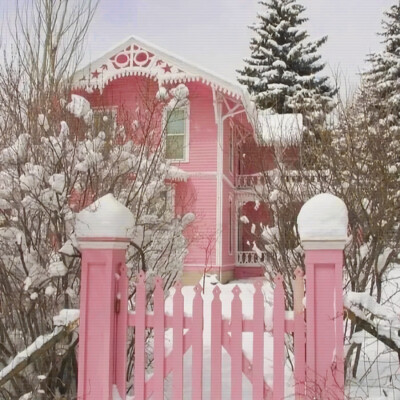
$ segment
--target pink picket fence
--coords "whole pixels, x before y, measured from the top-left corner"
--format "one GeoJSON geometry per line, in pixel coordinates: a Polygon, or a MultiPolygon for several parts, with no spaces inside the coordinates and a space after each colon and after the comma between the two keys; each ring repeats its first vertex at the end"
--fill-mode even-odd
{"type": "MultiPolygon", "coordinates": [[[[319,237],[314,235],[322,229],[306,230],[301,240],[305,255],[305,271],[307,278],[304,284],[302,270],[295,271],[293,313],[285,311],[285,295],[283,281],[279,275],[275,280],[272,329],[273,347],[266,349],[266,327],[264,319],[265,302],[260,283],[255,283],[252,319],[244,318],[240,287],[234,287],[230,319],[224,319],[219,288],[215,287],[211,306],[205,306],[201,286],[196,286],[190,316],[185,315],[183,294],[178,283],[173,299],[172,315],[166,311],[162,279],[156,279],[152,300],[146,290],[145,275],[139,275],[132,310],[128,310],[128,277],[125,263],[127,247],[130,241],[128,230],[134,219],[129,210],[114,201],[112,209],[115,215],[110,215],[110,207],[97,206],[97,217],[109,222],[95,225],[91,231],[97,235],[87,236],[87,223],[82,225],[81,234],[77,233],[82,255],[78,385],[78,400],[125,400],[128,387],[135,400],[151,399],[156,400],[164,399],[166,378],[172,377],[172,399],[199,400],[203,398],[203,370],[210,371],[210,399],[230,398],[234,400],[243,398],[243,382],[249,381],[252,387],[252,399],[285,399],[285,390],[289,383],[285,381],[286,339],[293,334],[294,391],[296,400],[344,400],[343,292],[342,284],[343,252],[346,241],[347,220],[343,219],[343,210],[337,210],[338,219],[332,218],[329,227],[323,217],[320,222],[328,234],[319,237]],[[223,374],[222,355],[225,351],[230,357],[231,364],[230,393],[223,393],[221,378],[223,374]],[[211,315],[210,362],[206,365],[208,358],[203,358],[204,332],[204,315],[211,315]],[[188,384],[184,379],[184,355],[190,348],[192,353],[190,388],[190,397],[184,394],[188,384]],[[264,358],[268,352],[272,362],[273,382],[269,386],[265,379],[264,358]],[[243,335],[252,335],[253,357],[249,359],[243,349],[243,335]],[[134,338],[133,359],[127,360],[127,345],[134,338]],[[133,376],[127,384],[127,371],[128,361],[133,361],[133,376]],[[111,222],[116,218],[127,225],[116,231],[111,222]],[[172,330],[172,346],[166,348],[166,330],[172,330]],[[153,354],[148,359],[149,336],[153,343],[153,354]],[[307,296],[307,315],[306,322],[303,301],[305,291],[307,296]],[[152,360],[151,376],[146,365],[152,360]],[[110,226],[112,234],[117,232],[118,236],[107,236],[110,226]],[[341,221],[340,230],[336,221],[341,221]]],[[[331,214],[339,199],[331,195],[323,195],[326,209],[331,214]]],[[[311,221],[315,208],[312,199],[303,206],[306,211],[304,220],[311,221]]]]}
{"type": "Polygon", "coordinates": [[[144,274],[140,274],[136,286],[135,311],[128,314],[128,326],[134,329],[134,377],[133,388],[135,400],[154,399],[164,399],[164,380],[172,371],[172,399],[177,400],[184,400],[184,355],[191,347],[192,351],[191,372],[191,399],[201,400],[203,396],[203,366],[211,371],[210,399],[222,399],[222,348],[231,358],[231,387],[230,399],[242,399],[242,376],[246,377],[252,385],[252,395],[254,400],[267,399],[279,400],[284,398],[285,381],[284,370],[286,357],[285,344],[285,333],[294,335],[294,370],[296,399],[302,399],[304,395],[305,369],[305,328],[303,302],[304,292],[303,274],[299,268],[296,272],[294,286],[295,296],[294,317],[286,318],[284,291],[282,278],[278,276],[275,280],[273,311],[273,349],[264,349],[264,337],[267,331],[264,320],[265,299],[261,289],[262,281],[254,283],[255,290],[253,300],[253,319],[243,319],[240,287],[234,286],[231,306],[231,320],[223,319],[219,286],[214,287],[211,308],[205,310],[202,295],[202,288],[199,284],[194,288],[195,292],[192,308],[192,316],[184,316],[184,301],[180,283],[176,284],[173,299],[173,316],[165,314],[165,295],[160,277],[155,280],[152,311],[146,311],[146,286],[144,274]],[[203,315],[211,313],[211,332],[210,365],[203,365],[203,315]],[[154,337],[153,354],[153,374],[146,379],[146,338],[150,334],[154,337]],[[273,355],[273,387],[268,386],[264,378],[264,350],[273,355]],[[242,333],[252,333],[253,358],[249,359],[243,352],[242,333]],[[172,348],[167,352],[165,346],[165,332],[168,328],[173,330],[172,348]]]}

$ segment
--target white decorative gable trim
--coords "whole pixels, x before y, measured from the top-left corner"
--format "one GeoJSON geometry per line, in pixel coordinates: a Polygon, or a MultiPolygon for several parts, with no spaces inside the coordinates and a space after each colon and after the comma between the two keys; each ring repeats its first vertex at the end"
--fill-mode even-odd
{"type": "Polygon", "coordinates": [[[195,81],[199,81],[211,86],[218,91],[238,99],[242,100],[244,104],[249,104],[248,93],[240,86],[234,83],[228,81],[204,69],[189,63],[180,58],[141,39],[134,37],[130,38],[98,59],[76,73],[73,78],[73,87],[91,91],[95,89],[103,90],[108,83],[115,79],[126,76],[145,76],[159,82],[160,86],[170,83],[174,84],[195,81]]]}

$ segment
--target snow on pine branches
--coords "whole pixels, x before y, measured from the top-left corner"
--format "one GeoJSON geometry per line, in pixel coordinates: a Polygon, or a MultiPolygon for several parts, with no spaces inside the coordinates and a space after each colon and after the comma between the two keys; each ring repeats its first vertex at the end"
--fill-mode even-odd
{"type": "Polygon", "coordinates": [[[333,105],[332,98],[336,91],[328,84],[328,78],[317,74],[324,69],[324,64],[320,62],[321,57],[317,52],[320,46],[328,39],[324,37],[315,41],[309,41],[307,31],[302,28],[302,24],[307,20],[302,14],[306,9],[294,0],[268,0],[259,2],[263,9],[258,13],[256,22],[250,27],[255,33],[250,43],[250,56],[244,60],[245,66],[239,71],[238,81],[246,86],[253,97],[259,109],[268,109],[279,114],[288,113],[304,113],[306,119],[314,120],[321,115],[323,111],[331,110],[333,105]]]}
{"type": "Polygon", "coordinates": [[[370,64],[370,68],[363,73],[364,86],[364,90],[371,94],[375,104],[376,109],[380,118],[385,118],[393,125],[398,125],[398,114],[400,110],[400,83],[398,79],[400,72],[400,55],[398,50],[400,46],[400,4],[394,4],[389,11],[384,13],[385,18],[382,22],[383,32],[379,34],[384,38],[382,43],[384,47],[382,51],[371,54],[366,58],[370,64]]]}

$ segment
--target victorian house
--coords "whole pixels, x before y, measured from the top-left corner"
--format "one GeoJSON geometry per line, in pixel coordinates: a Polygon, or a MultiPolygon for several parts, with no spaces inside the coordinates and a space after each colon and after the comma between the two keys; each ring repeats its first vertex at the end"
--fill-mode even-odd
{"type": "MultiPolygon", "coordinates": [[[[273,139],[266,134],[266,115],[258,114],[246,90],[242,87],[136,37],[132,37],[76,73],[73,90],[89,100],[93,107],[102,107],[118,120],[130,110],[139,110],[148,99],[159,98],[174,90],[180,93],[179,101],[174,108],[166,108],[168,122],[165,127],[165,156],[174,166],[186,172],[186,181],[171,181],[173,196],[172,202],[176,216],[192,211],[195,216],[194,227],[186,232],[190,244],[184,263],[184,283],[197,282],[204,271],[216,273],[222,283],[237,277],[243,278],[263,275],[260,265],[261,253],[254,250],[254,235],[261,224],[273,224],[268,205],[258,202],[254,187],[263,183],[264,172],[274,168],[273,139]],[[242,223],[248,217],[250,224],[242,223]]],[[[270,126],[279,122],[270,118],[270,126]]],[[[292,124],[294,120],[289,118],[285,120],[292,124]]]]}

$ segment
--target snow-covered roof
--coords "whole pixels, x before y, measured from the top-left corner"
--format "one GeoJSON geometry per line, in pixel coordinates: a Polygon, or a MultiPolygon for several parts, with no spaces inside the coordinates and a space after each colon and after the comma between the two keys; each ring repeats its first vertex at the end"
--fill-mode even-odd
{"type": "Polygon", "coordinates": [[[303,118],[301,114],[273,114],[268,110],[262,110],[258,112],[257,120],[258,122],[258,136],[262,144],[271,145],[295,145],[302,141],[303,125],[303,118]]]}
{"type": "Polygon", "coordinates": [[[178,83],[194,81],[200,81],[213,87],[221,92],[237,98],[241,98],[245,104],[250,103],[249,96],[245,88],[233,82],[231,82],[203,68],[189,62],[136,36],[132,36],[83,68],[76,72],[73,78],[73,87],[87,90],[91,90],[97,88],[102,89],[111,81],[119,77],[137,75],[145,76],[159,81],[160,85],[164,83],[178,83]]]}

